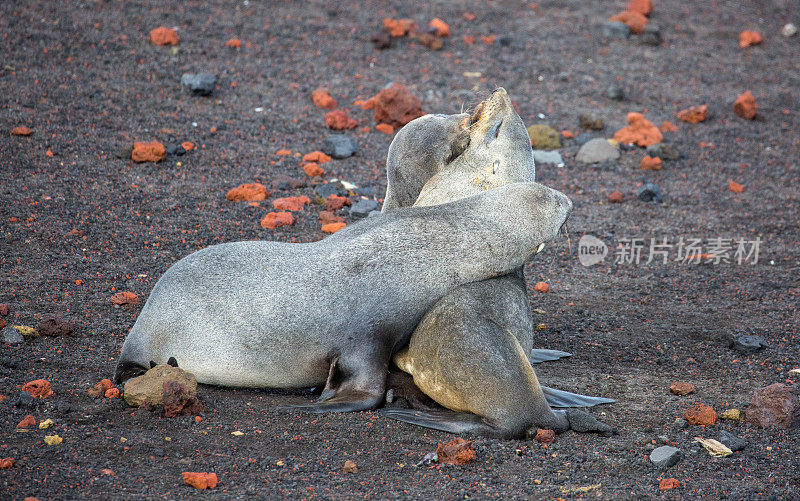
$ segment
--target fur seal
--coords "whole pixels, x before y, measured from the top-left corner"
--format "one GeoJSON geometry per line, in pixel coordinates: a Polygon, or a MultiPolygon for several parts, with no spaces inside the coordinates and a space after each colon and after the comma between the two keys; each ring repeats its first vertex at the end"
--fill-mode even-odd
{"type": "MultiPolygon", "coordinates": [[[[455,412],[388,408],[380,412],[386,416],[416,424],[455,433],[471,433],[506,438],[519,438],[542,427],[562,431],[570,426],[565,412],[554,412],[548,403],[564,406],[588,406],[613,400],[587,397],[540,386],[529,357],[533,352],[536,360],[555,359],[568,353],[532,351],[534,326],[522,272],[520,268],[507,275],[460,286],[438,301],[417,326],[407,347],[392,358],[398,367],[413,376],[414,383],[437,403],[455,412]]],[[[386,199],[396,201],[394,206],[384,206],[384,212],[405,203],[417,192],[416,206],[430,206],[448,202],[520,181],[533,180],[535,169],[530,143],[524,124],[513,108],[505,89],[499,88],[470,115],[423,117],[407,125],[395,139],[404,149],[391,148],[387,164],[388,178],[396,181],[388,185],[386,199]],[[460,151],[456,157],[426,152],[428,158],[447,158],[446,162],[413,172],[403,157],[421,157],[412,148],[430,148],[430,142],[414,145],[409,137],[434,137],[438,146],[447,152],[460,151]],[[410,187],[397,183],[410,179],[410,187]],[[450,147],[442,137],[449,137],[450,147]]],[[[544,212],[543,217],[560,219],[561,214],[544,212]]]]}
{"type": "Polygon", "coordinates": [[[124,343],[115,379],[120,382],[142,371],[152,361],[163,363],[172,356],[201,383],[243,387],[301,388],[326,384],[318,401],[294,408],[311,412],[370,410],[382,400],[390,356],[407,342],[416,325],[436,301],[460,285],[506,274],[522,265],[542,243],[555,237],[572,209],[569,199],[556,191],[535,183],[524,181],[442,205],[399,209],[364,220],[315,243],[294,244],[263,241],[236,242],[211,246],[191,254],[172,265],[158,281],[124,343]]]}

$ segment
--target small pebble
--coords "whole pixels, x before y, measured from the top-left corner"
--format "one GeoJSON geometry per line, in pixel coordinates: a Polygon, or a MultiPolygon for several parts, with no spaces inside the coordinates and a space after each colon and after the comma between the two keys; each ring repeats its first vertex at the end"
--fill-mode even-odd
{"type": "Polygon", "coordinates": [[[629,38],[630,34],[630,28],[625,24],[621,22],[617,21],[605,21],[602,25],[602,30],[603,36],[610,38],[621,39],[625,39],[629,38]]]}
{"type": "Polygon", "coordinates": [[[651,452],[649,456],[650,461],[656,466],[660,468],[668,468],[678,463],[682,458],[682,454],[680,450],[674,447],[665,445],[658,447],[651,452]]]}
{"type": "Polygon", "coordinates": [[[181,81],[181,85],[183,89],[193,94],[205,96],[211,95],[215,88],[217,79],[215,75],[208,73],[200,73],[196,74],[190,73],[186,73],[182,75],[181,81]]]}
{"type": "Polygon", "coordinates": [[[349,212],[352,217],[357,218],[363,218],[368,216],[370,212],[377,209],[378,203],[377,201],[368,199],[361,199],[352,205],[349,212]]]}
{"type": "Polygon", "coordinates": [[[651,182],[647,182],[636,190],[636,196],[641,200],[645,202],[654,202],[659,203],[663,202],[663,199],[659,189],[655,184],[651,182]]]}

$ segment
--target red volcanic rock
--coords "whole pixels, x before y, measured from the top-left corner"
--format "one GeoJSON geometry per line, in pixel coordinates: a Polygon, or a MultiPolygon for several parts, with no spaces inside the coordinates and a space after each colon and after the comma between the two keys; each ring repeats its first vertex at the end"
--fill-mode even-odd
{"type": "Polygon", "coordinates": [[[10,308],[8,304],[4,303],[0,304],[0,316],[6,316],[10,313],[10,308]]]}
{"type": "Polygon", "coordinates": [[[704,121],[707,117],[707,105],[696,105],[685,109],[678,112],[677,116],[681,120],[688,123],[698,123],[704,121]]]}
{"type": "Polygon", "coordinates": [[[630,29],[631,33],[636,34],[642,34],[644,28],[647,24],[648,20],[646,16],[638,12],[629,11],[625,11],[610,17],[609,20],[620,22],[627,25],[630,29]]]}
{"type": "Polygon", "coordinates": [[[276,152],[277,157],[278,156],[284,156],[291,155],[291,150],[283,149],[281,149],[276,152]]]}
{"type": "Polygon", "coordinates": [[[674,394],[683,396],[691,394],[695,392],[695,387],[691,384],[683,382],[674,382],[670,387],[670,392],[674,394]]]}
{"type": "Polygon", "coordinates": [[[400,128],[412,120],[423,115],[421,108],[421,101],[403,86],[395,83],[388,88],[380,91],[373,99],[375,113],[374,117],[376,122],[384,124],[388,124],[396,128],[400,128]]]}
{"type": "Polygon", "coordinates": [[[282,226],[293,225],[294,219],[290,212],[269,212],[260,222],[261,226],[266,229],[273,229],[282,226]]]}
{"type": "Polygon", "coordinates": [[[348,116],[345,110],[336,110],[326,114],[325,119],[329,128],[335,130],[349,130],[358,126],[358,122],[348,116]]]}
{"type": "Polygon", "coordinates": [[[343,222],[337,222],[335,223],[330,223],[322,226],[321,231],[328,233],[334,233],[346,227],[346,224],[343,222]]]}
{"type": "Polygon", "coordinates": [[[333,223],[343,223],[344,219],[341,217],[336,215],[331,212],[327,211],[321,211],[318,217],[318,222],[323,226],[333,223]]]}
{"type": "Polygon", "coordinates": [[[15,462],[14,458],[0,458],[0,470],[9,469],[13,467],[15,463],[15,462]]]}
{"type": "Polygon", "coordinates": [[[734,113],[741,117],[752,120],[755,116],[758,108],[754,97],[749,90],[739,96],[734,103],[734,113]]]}
{"type": "Polygon", "coordinates": [[[630,112],[627,116],[627,121],[628,125],[617,131],[614,135],[614,140],[620,143],[632,143],[644,147],[659,143],[663,140],[663,135],[656,126],[649,121],[640,113],[630,112]]]}
{"type": "Polygon", "coordinates": [[[131,304],[138,304],[140,301],[138,297],[135,293],[127,291],[119,292],[111,296],[110,301],[114,304],[118,305],[131,304]]]}
{"type": "Polygon", "coordinates": [[[642,158],[640,165],[642,169],[647,170],[661,170],[663,163],[660,157],[650,157],[649,155],[642,158]]]}
{"type": "Polygon", "coordinates": [[[276,210],[283,211],[301,211],[305,205],[310,204],[310,199],[305,195],[297,197],[290,197],[280,198],[273,200],[273,206],[276,210]]]}
{"type": "Polygon", "coordinates": [[[320,151],[315,151],[308,153],[301,158],[305,162],[314,162],[320,164],[326,163],[331,161],[331,157],[327,155],[320,151]]]}
{"type": "Polygon", "coordinates": [[[549,290],[549,286],[547,283],[539,281],[535,286],[534,289],[539,292],[548,292],[549,290]]]}
{"type": "Polygon", "coordinates": [[[325,170],[320,167],[318,163],[314,162],[310,162],[303,165],[303,169],[306,174],[310,177],[321,176],[325,174],[325,170]]]}
{"type": "Polygon", "coordinates": [[[734,192],[735,193],[742,193],[744,189],[744,185],[734,182],[735,181],[730,181],[728,186],[730,191],[734,192]]]}
{"type": "Polygon", "coordinates": [[[11,135],[22,136],[28,136],[32,134],[32,130],[30,128],[23,126],[16,126],[18,127],[14,127],[11,131],[11,135]]]}
{"type": "Polygon", "coordinates": [[[649,16],[653,10],[653,5],[651,0],[630,0],[626,8],[627,11],[631,12],[635,12],[645,16],[649,16]]]}
{"type": "Polygon", "coordinates": [[[663,132],[674,132],[678,131],[678,129],[675,125],[668,121],[663,121],[661,125],[660,130],[663,132]]]}
{"type": "Polygon", "coordinates": [[[537,442],[549,444],[554,442],[555,438],[555,432],[552,430],[542,429],[538,429],[535,438],[537,442]]]}
{"type": "Polygon", "coordinates": [[[350,206],[352,203],[349,198],[331,194],[326,199],[326,210],[332,212],[341,209],[345,206],[350,206]]]}
{"type": "Polygon", "coordinates": [[[438,444],[437,448],[438,462],[460,465],[473,461],[475,458],[475,452],[472,446],[472,442],[459,437],[446,444],[438,444]]]}
{"type": "Polygon", "coordinates": [[[158,141],[152,141],[150,142],[136,142],[134,145],[131,156],[133,161],[138,163],[147,162],[159,162],[165,159],[166,147],[158,141]]]}
{"type": "Polygon", "coordinates": [[[50,396],[54,393],[48,380],[38,379],[25,384],[22,388],[22,390],[27,392],[33,397],[42,399],[46,398],[50,396]]]}
{"type": "Polygon", "coordinates": [[[745,413],[747,422],[761,428],[772,427],[789,428],[800,423],[800,400],[790,387],[782,383],[776,383],[756,390],[745,413]]]}
{"type": "Polygon", "coordinates": [[[484,44],[488,45],[492,45],[495,43],[496,37],[495,35],[489,35],[487,36],[481,36],[481,40],[484,44]]]}
{"type": "Polygon", "coordinates": [[[149,38],[152,43],[159,46],[176,45],[178,44],[178,35],[174,29],[167,28],[162,26],[154,29],[150,31],[149,38]]]}
{"type": "Polygon", "coordinates": [[[170,418],[182,415],[195,415],[203,412],[203,408],[196,396],[196,392],[187,386],[176,381],[172,381],[168,380],[163,382],[163,403],[166,417],[170,418]]]}
{"type": "Polygon", "coordinates": [[[375,126],[376,130],[385,134],[393,134],[394,132],[394,127],[391,125],[383,123],[381,123],[375,126]]]}
{"type": "Polygon", "coordinates": [[[450,33],[449,26],[445,22],[438,18],[435,18],[429,22],[429,27],[436,31],[435,32],[436,36],[444,38],[449,37],[450,33]]]}
{"type": "Polygon", "coordinates": [[[267,191],[266,187],[260,183],[252,183],[250,184],[243,184],[228,191],[226,197],[228,200],[237,202],[240,201],[263,201],[272,193],[267,191]]]}
{"type": "Polygon", "coordinates": [[[618,190],[615,190],[613,193],[607,194],[607,198],[609,202],[614,203],[621,203],[624,201],[624,197],[622,193],[618,190]]]}
{"type": "Polygon", "coordinates": [[[393,37],[402,37],[408,35],[408,34],[417,30],[417,24],[411,19],[406,18],[398,20],[387,18],[383,19],[383,26],[388,29],[393,37]]]}
{"type": "Polygon", "coordinates": [[[218,480],[215,473],[197,472],[183,472],[182,476],[185,483],[197,489],[211,489],[217,486],[218,480]]]}
{"type": "Polygon", "coordinates": [[[111,380],[107,379],[103,379],[92,388],[86,393],[91,396],[97,398],[104,396],[108,390],[113,388],[113,384],[111,380]]]}
{"type": "Polygon", "coordinates": [[[192,151],[195,147],[195,146],[192,142],[188,141],[184,141],[186,142],[182,142],[181,145],[184,149],[186,151],[192,151]]]}
{"type": "Polygon", "coordinates": [[[763,42],[763,38],[758,32],[750,31],[742,31],[739,36],[739,47],[744,48],[755,45],[759,45],[763,42]]]}
{"type": "Polygon", "coordinates": [[[684,414],[684,419],[691,425],[714,425],[717,420],[717,415],[713,408],[709,406],[701,404],[697,404],[686,410],[684,414]]]}
{"type": "Polygon", "coordinates": [[[40,335],[53,337],[64,336],[71,336],[74,332],[74,327],[71,323],[63,321],[54,317],[46,317],[38,324],[37,329],[40,335]]]}
{"type": "Polygon", "coordinates": [[[27,415],[26,417],[17,424],[16,428],[21,429],[28,428],[28,427],[36,425],[36,421],[34,417],[31,415],[27,415]]]}
{"type": "Polygon", "coordinates": [[[225,44],[227,46],[225,47],[236,48],[240,48],[242,44],[240,40],[235,38],[234,38],[227,40],[225,44]]]}
{"type": "Polygon", "coordinates": [[[104,394],[105,398],[119,398],[120,396],[120,392],[118,388],[108,388],[110,389],[106,390],[104,394]]]}
{"type": "Polygon", "coordinates": [[[324,109],[333,110],[337,108],[338,104],[336,100],[332,97],[327,89],[322,88],[318,88],[312,92],[312,100],[315,105],[320,108],[324,109]]]}

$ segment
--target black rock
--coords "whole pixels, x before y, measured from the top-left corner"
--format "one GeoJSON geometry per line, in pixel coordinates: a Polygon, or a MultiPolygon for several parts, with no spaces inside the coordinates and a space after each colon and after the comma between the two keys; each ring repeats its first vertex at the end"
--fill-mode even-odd
{"type": "Polygon", "coordinates": [[[602,26],[602,31],[604,36],[608,38],[612,38],[627,39],[630,35],[630,28],[625,24],[621,22],[617,21],[605,21],[602,26]]]}
{"type": "Polygon", "coordinates": [[[679,151],[675,147],[670,144],[666,143],[658,143],[653,145],[647,146],[647,153],[653,156],[657,156],[663,160],[678,160],[681,156],[679,151]]]}
{"type": "Polygon", "coordinates": [[[384,28],[371,36],[371,41],[375,49],[382,50],[387,49],[391,47],[393,38],[389,29],[384,28]]]}
{"type": "Polygon", "coordinates": [[[580,146],[582,146],[593,139],[595,139],[595,136],[589,133],[582,133],[575,137],[575,139],[576,143],[580,146]]]}
{"type": "Polygon", "coordinates": [[[193,94],[207,96],[213,92],[215,88],[217,79],[215,75],[208,73],[200,73],[196,74],[188,73],[182,74],[181,85],[183,89],[193,94]]]}
{"type": "Polygon", "coordinates": [[[652,23],[648,23],[644,28],[642,33],[640,37],[640,41],[645,44],[654,46],[658,46],[662,43],[662,38],[659,26],[652,23]]]}
{"type": "Polygon", "coordinates": [[[335,159],[340,159],[347,158],[355,154],[359,150],[348,135],[340,134],[332,134],[325,137],[322,149],[323,153],[330,156],[335,159]]]}
{"type": "Polygon", "coordinates": [[[756,335],[740,335],[734,339],[733,344],[734,349],[743,353],[752,353],[760,350],[766,347],[766,342],[763,337],[756,335]]]}
{"type": "Polygon", "coordinates": [[[131,159],[133,147],[129,145],[120,148],[115,155],[117,158],[122,159],[131,159]]]}
{"type": "Polygon", "coordinates": [[[651,182],[647,182],[636,190],[636,196],[641,200],[645,202],[654,202],[659,203],[663,202],[663,199],[659,189],[655,184],[651,182]]]}
{"type": "Polygon", "coordinates": [[[511,39],[509,36],[505,35],[501,35],[497,40],[500,46],[508,47],[511,43],[511,39]]]}
{"type": "Polygon", "coordinates": [[[13,404],[13,406],[22,409],[35,409],[38,403],[37,399],[33,397],[27,392],[21,391],[17,399],[13,404]]]}
{"type": "Polygon", "coordinates": [[[57,407],[57,411],[61,414],[65,414],[69,413],[71,409],[71,405],[69,403],[65,402],[60,402],[57,407]]]}
{"type": "Polygon", "coordinates": [[[747,442],[743,439],[734,434],[729,432],[725,430],[721,430],[719,436],[719,441],[730,449],[731,451],[736,452],[742,450],[747,446],[747,442]]]}
{"type": "Polygon", "coordinates": [[[377,209],[378,203],[377,201],[368,199],[361,199],[351,206],[349,211],[351,216],[355,218],[363,218],[368,216],[370,212],[377,209]]]}
{"type": "Polygon", "coordinates": [[[168,143],[165,147],[165,152],[167,156],[171,156],[176,155],[178,147],[176,145],[168,143]]]}
{"type": "Polygon", "coordinates": [[[330,183],[318,185],[313,191],[320,197],[324,199],[331,195],[345,196],[350,195],[339,182],[330,182],[330,183]]]}
{"type": "Polygon", "coordinates": [[[624,90],[620,85],[616,84],[611,84],[607,89],[606,94],[609,99],[620,101],[624,100],[626,98],[624,90]]]}

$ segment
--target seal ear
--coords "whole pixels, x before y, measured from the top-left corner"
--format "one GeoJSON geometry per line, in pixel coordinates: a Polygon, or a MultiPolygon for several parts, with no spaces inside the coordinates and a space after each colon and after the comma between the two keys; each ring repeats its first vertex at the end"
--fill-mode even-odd
{"type": "Polygon", "coordinates": [[[177,368],[178,366],[177,360],[173,357],[169,357],[168,362],[167,360],[167,365],[177,368]]]}
{"type": "Polygon", "coordinates": [[[151,360],[149,363],[151,369],[157,366],[156,362],[151,360]]]}

